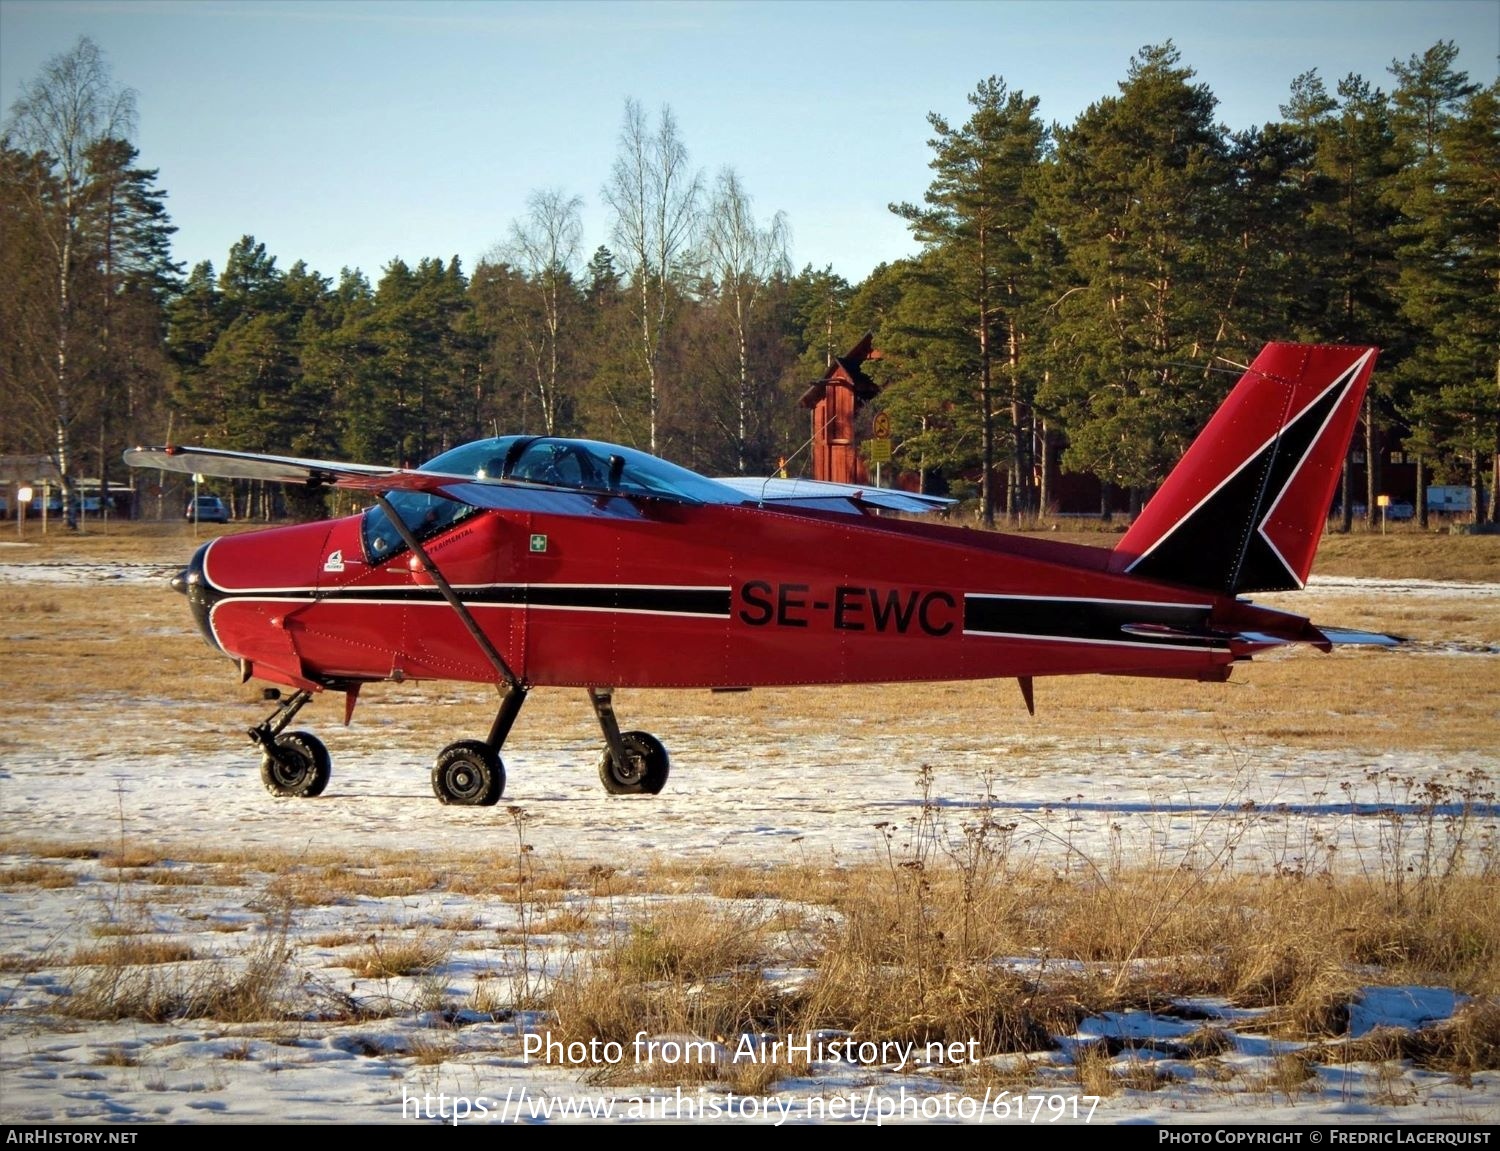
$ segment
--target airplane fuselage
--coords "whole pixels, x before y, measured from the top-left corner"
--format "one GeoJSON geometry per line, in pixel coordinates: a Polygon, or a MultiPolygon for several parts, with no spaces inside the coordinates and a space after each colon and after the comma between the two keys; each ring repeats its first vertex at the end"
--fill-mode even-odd
{"type": "MultiPolygon", "coordinates": [[[[1218,633],[1250,607],[1234,599],[1109,572],[1107,550],[884,518],[548,492],[554,511],[477,511],[424,542],[424,548],[518,678],[530,686],[725,688],[828,683],[922,681],[1099,672],[1219,679],[1244,649],[1218,633]]],[[[405,548],[372,562],[356,516],[221,538],[200,552],[195,606],[211,640],[260,678],[299,687],[391,679],[495,680],[498,674],[440,594],[422,559],[405,548]]]]}

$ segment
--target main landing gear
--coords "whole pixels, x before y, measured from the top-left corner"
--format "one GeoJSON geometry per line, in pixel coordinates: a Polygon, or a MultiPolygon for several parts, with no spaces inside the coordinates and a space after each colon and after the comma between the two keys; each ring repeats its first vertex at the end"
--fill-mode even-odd
{"type": "MultiPolygon", "coordinates": [[[[466,740],[451,744],[438,755],[432,774],[433,790],[442,804],[486,806],[495,804],[503,793],[505,774],[500,752],[529,691],[519,683],[506,688],[488,738],[484,741],[466,740]]],[[[602,785],[611,794],[657,794],[664,788],[669,772],[669,758],[665,748],[652,734],[636,731],[621,733],[613,710],[611,693],[607,689],[589,688],[588,695],[607,744],[598,768],[602,785]]]]}
{"type": "Polygon", "coordinates": [[[503,689],[500,705],[487,740],[458,741],[445,747],[439,754],[432,770],[432,787],[438,799],[445,805],[476,806],[493,806],[504,792],[505,773],[500,751],[526,698],[528,689],[519,683],[512,683],[503,689]]]}
{"type": "MultiPolygon", "coordinates": [[[[456,806],[494,806],[503,795],[506,779],[501,751],[530,690],[517,681],[502,688],[501,701],[487,739],[454,741],[438,754],[431,772],[432,789],[441,803],[456,806]]],[[[322,794],[331,776],[331,758],[325,744],[310,732],[285,730],[313,693],[300,689],[279,703],[272,715],[248,732],[251,741],[262,750],[261,778],[269,794],[284,798],[310,798],[322,794]]],[[[601,784],[612,795],[655,795],[662,791],[669,774],[670,761],[665,747],[651,734],[641,731],[620,732],[609,689],[591,687],[587,692],[606,743],[598,767],[601,784]]],[[[273,688],[267,698],[281,699],[273,688]]]]}
{"type": "Polygon", "coordinates": [[[662,743],[649,733],[638,731],[621,733],[613,710],[611,693],[607,689],[589,688],[588,694],[607,744],[599,763],[599,775],[605,790],[611,794],[657,794],[664,788],[669,772],[669,757],[662,743]]]}

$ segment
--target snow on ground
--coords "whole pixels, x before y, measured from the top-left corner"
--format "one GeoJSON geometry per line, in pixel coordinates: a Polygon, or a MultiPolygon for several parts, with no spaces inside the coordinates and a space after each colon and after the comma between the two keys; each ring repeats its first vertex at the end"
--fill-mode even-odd
{"type": "MultiPolygon", "coordinates": [[[[448,955],[439,975],[364,978],[337,964],[331,937],[470,921],[495,934],[517,929],[513,902],[441,891],[354,899],[308,909],[284,929],[255,885],[157,887],[86,859],[55,862],[69,883],[0,889],[0,1012],[0,1121],[538,1121],[613,1107],[611,1119],[700,1117],[765,1122],[834,1120],[1273,1123],[1500,1122],[1500,1073],[1467,1081],[1394,1063],[1310,1067],[1291,1077],[1277,1070],[1297,1045],[1257,1033],[1253,1016],[1214,1002],[1180,1004],[1175,1014],[1122,1013],[1086,1019],[1061,1048],[1105,1039],[1147,1066],[1136,1085],[1090,1106],[1068,1061],[1039,1068],[1028,1101],[948,1075],[913,1052],[877,1052],[860,1064],[814,1059],[806,1071],[743,1095],[721,1080],[689,1088],[641,1086],[636,1051],[621,1052],[619,1077],[527,1061],[524,1036],[546,1033],[545,1016],[486,1009],[487,988],[533,977],[500,946],[448,955]],[[192,958],[161,969],[183,985],[211,977],[287,929],[306,1017],[289,1024],[234,1025],[192,1020],[65,1023],[46,1011],[79,972],[45,962],[95,940],[101,926],[144,913],[165,936],[191,942],[192,958]],[[1233,1029],[1218,1078],[1185,1057],[1180,1044],[1206,1020],[1233,1029]],[[358,1003],[357,1020],[327,1018],[329,1002],[358,1003]]],[[[126,697],[80,698],[67,740],[13,746],[0,761],[0,838],[170,851],[209,845],[279,853],[341,851],[356,866],[366,847],[494,856],[496,868],[514,867],[518,814],[537,856],[648,868],[653,860],[844,864],[881,858],[887,843],[880,826],[907,827],[925,807],[954,831],[983,814],[1009,826],[1013,859],[1063,872],[1077,865],[1157,861],[1212,866],[1379,868],[1423,846],[1408,816],[1421,812],[1433,826],[1474,814],[1457,807],[1421,808],[1424,783],[1497,770],[1493,748],[1441,753],[1416,748],[1369,755],[1270,745],[1246,749],[1172,737],[1169,715],[1156,737],[1029,737],[1008,724],[979,741],[934,714],[833,732],[793,720],[732,724],[684,710],[654,728],[675,754],[669,789],[657,798],[608,798],[597,785],[595,732],[518,729],[505,800],[495,809],[444,808],[431,796],[426,749],[378,718],[337,729],[325,708],[317,725],[334,753],[333,783],[317,801],[276,801],[262,793],[248,746],[203,754],[173,726],[169,704],[144,709],[126,697]],[[116,736],[155,724],[153,750],[122,757],[116,736]],[[919,763],[937,765],[926,792],[913,774],[919,763]]],[[[1446,988],[1370,988],[1351,1011],[1354,1036],[1384,1025],[1417,1026],[1452,1015],[1460,1001],[1446,988]]],[[[173,569],[152,564],[0,563],[0,583],[153,582],[173,569]]],[[[1312,590],[1326,595],[1383,593],[1441,601],[1500,596],[1500,585],[1315,579],[1312,590]]],[[[26,867],[35,857],[12,853],[0,867],[26,867]]]]}
{"type": "Polygon", "coordinates": [[[1411,578],[1391,579],[1385,578],[1311,575],[1307,583],[1306,591],[1317,594],[1365,597],[1375,594],[1385,597],[1413,598],[1460,599],[1476,598],[1493,600],[1500,597],[1500,584],[1469,581],[1446,581],[1411,578]]]}
{"type": "MultiPolygon", "coordinates": [[[[945,747],[910,728],[880,739],[879,754],[849,735],[799,739],[796,755],[784,755],[775,731],[679,739],[680,717],[657,730],[677,755],[668,789],[653,798],[610,798],[597,784],[595,743],[581,730],[575,740],[528,741],[506,760],[509,778],[501,807],[475,810],[437,804],[422,746],[381,747],[379,730],[324,730],[334,761],[333,781],[318,802],[273,802],[260,791],[255,754],[248,744],[208,754],[175,750],[170,732],[163,732],[160,753],[123,758],[27,746],[8,753],[0,773],[0,835],[44,831],[48,838],[81,842],[226,843],[281,849],[296,843],[358,852],[362,846],[484,852],[510,833],[509,804],[525,808],[530,841],[544,854],[613,862],[661,855],[678,861],[726,856],[749,863],[856,862],[882,856],[886,844],[876,825],[907,823],[925,803],[911,764],[937,762],[929,803],[958,823],[984,812],[1014,826],[1011,849],[1061,868],[1084,859],[1142,862],[1168,856],[1199,864],[1227,855],[1242,864],[1317,869],[1331,852],[1350,867],[1375,866],[1392,847],[1392,804],[1414,813],[1421,781],[1495,767],[1494,754],[1484,750],[1435,756],[1409,751],[1363,756],[1269,748],[1250,753],[1198,744],[1166,745],[1115,739],[1102,751],[1085,739],[980,751],[945,747]],[[1011,767],[984,786],[983,772],[995,755],[1011,767]]],[[[1437,819],[1461,817],[1461,805],[1433,808],[1437,819]]]]}

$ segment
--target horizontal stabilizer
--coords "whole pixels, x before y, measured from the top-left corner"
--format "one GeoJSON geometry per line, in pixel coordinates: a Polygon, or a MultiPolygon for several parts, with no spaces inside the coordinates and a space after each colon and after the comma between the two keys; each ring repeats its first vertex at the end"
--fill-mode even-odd
{"type": "Polygon", "coordinates": [[[1402,637],[1348,629],[1321,627],[1316,628],[1334,645],[1354,645],[1388,647],[1396,647],[1407,641],[1402,637]]]}

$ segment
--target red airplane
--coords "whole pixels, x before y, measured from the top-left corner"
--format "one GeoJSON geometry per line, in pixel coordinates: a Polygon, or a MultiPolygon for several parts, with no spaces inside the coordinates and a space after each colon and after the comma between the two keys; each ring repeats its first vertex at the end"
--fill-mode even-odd
{"type": "Polygon", "coordinates": [[[605,738],[599,776],[608,792],[657,794],[668,780],[668,752],[649,733],[619,730],[610,698],[614,687],[742,689],[778,685],[1016,678],[1032,711],[1034,676],[1088,673],[1225,681],[1234,664],[1279,644],[1385,641],[1385,637],[1321,629],[1296,615],[1252,605],[1240,593],[1304,587],[1376,355],[1375,348],[1273,344],[1264,349],[1113,551],[896,518],[884,513],[933,511],[948,501],[884,489],[781,479],[713,480],[630,448],[556,437],[505,436],[462,445],[413,470],[175,446],[126,452],[130,466],[371,492],[376,504],[358,515],[219,538],[200,548],[172,585],[185,593],[205,638],[239,663],[240,674],[294,689],[249,736],[262,752],[262,781],[274,796],[317,796],[329,782],[330,756],[320,739],[286,727],[316,692],[345,692],[345,723],[368,682],[441,679],[496,683],[501,700],[487,739],[453,742],[436,757],[431,784],[444,804],[493,805],[505,787],[501,750],[530,689],[546,685],[586,688],[605,738]]]}

